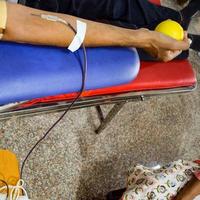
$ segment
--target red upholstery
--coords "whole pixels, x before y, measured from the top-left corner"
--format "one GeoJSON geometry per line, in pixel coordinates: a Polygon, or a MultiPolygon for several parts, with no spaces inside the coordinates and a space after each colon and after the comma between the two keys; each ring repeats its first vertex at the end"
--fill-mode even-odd
{"type": "Polygon", "coordinates": [[[160,5],[160,0],[151,0],[149,1],[155,4],[160,5]]]}
{"type": "Polygon", "coordinates": [[[84,96],[88,95],[91,96],[105,94],[110,94],[123,92],[136,91],[153,90],[162,89],[175,88],[189,86],[193,86],[196,82],[196,80],[194,72],[190,63],[186,60],[182,61],[175,61],[167,63],[155,62],[142,62],[140,71],[138,77],[132,82],[128,84],[110,88],[105,89],[101,89],[93,91],[85,92],[84,96]]]}
{"type": "MultiPolygon", "coordinates": [[[[88,91],[84,92],[82,96],[87,97],[99,95],[114,94],[126,92],[151,90],[166,89],[184,87],[193,86],[196,82],[195,74],[190,63],[186,59],[181,61],[174,61],[166,63],[160,62],[142,62],[140,72],[136,80],[128,84],[107,88],[88,91]]],[[[59,101],[68,99],[72,99],[77,94],[66,94],[52,97],[48,97],[40,99],[36,99],[27,103],[29,104],[24,104],[24,106],[30,105],[41,102],[46,102],[59,101]]],[[[160,5],[160,0],[152,0],[150,1],[160,5]]]]}
{"type": "MultiPolygon", "coordinates": [[[[158,62],[142,62],[140,71],[138,77],[132,82],[128,84],[107,88],[87,91],[83,93],[82,97],[87,97],[99,95],[114,94],[126,92],[137,91],[153,90],[164,89],[184,87],[193,86],[196,82],[195,75],[191,65],[186,59],[182,61],[174,61],[166,63],[158,62]]],[[[77,94],[64,94],[66,95],[61,95],[33,100],[23,105],[32,105],[36,103],[43,102],[61,101],[74,98],[77,94]]]]}

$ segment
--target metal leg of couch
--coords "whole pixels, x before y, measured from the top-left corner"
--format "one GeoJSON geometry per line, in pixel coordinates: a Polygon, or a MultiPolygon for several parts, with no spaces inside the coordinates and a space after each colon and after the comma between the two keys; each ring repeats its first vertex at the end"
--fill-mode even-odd
{"type": "Polygon", "coordinates": [[[95,134],[100,134],[108,125],[117,114],[122,108],[126,102],[119,102],[121,103],[116,103],[113,107],[109,112],[105,118],[103,115],[103,113],[100,106],[96,106],[96,108],[100,122],[100,126],[97,128],[95,132],[97,133],[95,134]]]}

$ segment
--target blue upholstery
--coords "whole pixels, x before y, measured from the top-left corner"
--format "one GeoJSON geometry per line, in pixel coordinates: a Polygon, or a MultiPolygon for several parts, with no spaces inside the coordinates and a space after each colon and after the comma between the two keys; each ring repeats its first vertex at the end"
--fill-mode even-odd
{"type": "MultiPolygon", "coordinates": [[[[48,96],[79,91],[82,83],[82,76],[80,63],[83,59],[82,50],[78,51],[74,54],[63,48],[40,46],[0,42],[0,105],[4,104],[48,96]]],[[[122,84],[130,82],[137,76],[139,69],[139,59],[135,50],[127,48],[87,48],[88,62],[88,73],[87,77],[86,90],[108,87],[122,84]]]]}

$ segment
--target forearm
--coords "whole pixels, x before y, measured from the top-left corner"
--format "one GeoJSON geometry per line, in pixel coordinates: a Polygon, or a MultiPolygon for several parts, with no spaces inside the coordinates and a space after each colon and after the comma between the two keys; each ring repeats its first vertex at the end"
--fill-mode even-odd
{"type": "Polygon", "coordinates": [[[176,200],[193,200],[196,196],[200,195],[200,180],[199,180],[195,177],[193,177],[192,180],[189,181],[185,186],[179,193],[175,199],[176,200]]]}
{"type": "MultiPolygon", "coordinates": [[[[147,29],[142,29],[134,30],[126,29],[92,21],[81,19],[82,21],[86,22],[87,26],[87,30],[84,42],[86,46],[94,47],[99,46],[122,46],[142,48],[150,54],[160,60],[169,61],[176,57],[183,50],[188,49],[190,44],[188,39],[186,35],[183,41],[177,41],[169,37],[155,31],[150,31],[147,29]]],[[[7,11],[8,15],[6,29],[2,40],[9,41],[20,42],[33,44],[50,45],[64,47],[66,47],[70,45],[74,37],[74,32],[68,27],[60,23],[48,21],[32,15],[33,14],[46,14],[55,15],[65,20],[69,23],[75,28],[76,26],[76,22],[78,18],[69,15],[47,12],[30,8],[17,4],[13,4],[7,3],[7,11]]]]}
{"type": "MultiPolygon", "coordinates": [[[[43,13],[56,15],[70,23],[74,27],[76,27],[76,22],[77,18],[73,16],[63,14],[53,13],[38,10],[26,7],[17,4],[13,4],[7,3],[8,14],[7,25],[3,40],[10,41],[29,43],[33,44],[52,45],[64,47],[68,46],[72,42],[74,35],[70,28],[62,24],[55,22],[48,21],[32,15],[30,14],[39,14],[43,13]]],[[[87,20],[81,19],[87,23],[87,31],[85,39],[85,46],[127,46],[144,47],[146,43],[147,38],[143,34],[144,31],[137,30],[133,30],[125,29],[105,24],[95,22],[87,20]]]]}

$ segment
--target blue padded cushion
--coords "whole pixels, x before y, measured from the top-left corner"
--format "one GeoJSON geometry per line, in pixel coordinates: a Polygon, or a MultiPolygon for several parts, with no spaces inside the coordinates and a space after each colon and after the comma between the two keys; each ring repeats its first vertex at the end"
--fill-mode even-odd
{"type": "MultiPolygon", "coordinates": [[[[67,49],[63,48],[29,45],[4,42],[0,42],[0,105],[19,101],[30,100],[36,98],[61,94],[75,92],[80,90],[82,83],[82,74],[80,62],[83,62],[83,53],[81,49],[75,53],[71,53],[67,49]]],[[[86,86],[86,90],[109,87],[111,86],[118,85],[130,82],[137,76],[139,69],[139,60],[137,52],[133,49],[127,48],[87,48],[88,64],[88,70],[86,86]]]]}

